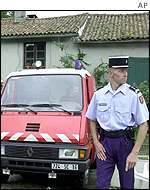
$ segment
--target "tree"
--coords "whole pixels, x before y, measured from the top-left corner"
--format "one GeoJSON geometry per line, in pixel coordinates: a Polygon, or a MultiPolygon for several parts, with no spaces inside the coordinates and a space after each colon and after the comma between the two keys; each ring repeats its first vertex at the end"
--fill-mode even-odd
{"type": "Polygon", "coordinates": [[[14,11],[1,11],[1,18],[6,18],[15,16],[14,15],[14,11]]]}

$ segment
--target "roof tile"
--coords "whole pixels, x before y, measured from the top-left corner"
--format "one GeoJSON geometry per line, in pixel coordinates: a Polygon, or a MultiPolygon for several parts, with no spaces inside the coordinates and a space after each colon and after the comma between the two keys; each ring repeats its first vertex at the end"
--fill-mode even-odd
{"type": "Polygon", "coordinates": [[[136,14],[127,14],[126,15],[122,14],[115,15],[113,14],[99,14],[91,15],[88,19],[88,21],[86,27],[85,27],[81,37],[80,38],[81,41],[115,41],[122,40],[145,39],[149,39],[149,15],[148,13],[136,14]]]}
{"type": "Polygon", "coordinates": [[[27,18],[24,20],[20,22],[14,22],[14,19],[12,18],[3,18],[1,21],[1,36],[3,37],[16,36],[20,36],[27,35],[25,36],[32,35],[37,35],[56,34],[73,33],[77,33],[80,28],[84,23],[88,15],[89,14],[79,14],[81,15],[68,16],[58,17],[46,18],[38,19],[40,18],[33,19],[27,18]]]}
{"type": "Polygon", "coordinates": [[[1,36],[6,38],[16,36],[16,37],[23,36],[47,35],[60,34],[69,34],[71,33],[78,34],[79,30],[84,24],[87,19],[87,21],[80,37],[80,41],[84,42],[93,41],[111,41],[130,40],[145,39],[149,39],[149,13],[124,14],[119,14],[115,15],[113,14],[90,14],[87,13],[83,14],[70,16],[66,16],[46,18],[41,19],[37,18],[33,19],[27,18],[25,20],[18,23],[14,22],[14,19],[10,18],[3,18],[1,21],[1,36]]]}

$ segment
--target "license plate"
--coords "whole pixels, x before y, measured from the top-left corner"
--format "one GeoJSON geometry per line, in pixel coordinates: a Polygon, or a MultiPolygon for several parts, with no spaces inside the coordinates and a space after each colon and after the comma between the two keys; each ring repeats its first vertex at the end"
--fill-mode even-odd
{"type": "Polygon", "coordinates": [[[4,174],[10,175],[10,170],[8,169],[3,169],[2,172],[4,174]]]}
{"type": "Polygon", "coordinates": [[[78,164],[64,164],[56,163],[52,163],[51,166],[52,169],[61,170],[78,170],[78,164]]]}

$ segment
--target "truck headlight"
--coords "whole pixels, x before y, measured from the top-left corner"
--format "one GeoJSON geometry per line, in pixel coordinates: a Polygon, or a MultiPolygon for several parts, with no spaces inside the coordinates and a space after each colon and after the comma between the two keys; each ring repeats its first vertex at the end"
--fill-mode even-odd
{"type": "Polygon", "coordinates": [[[5,155],[5,146],[3,145],[1,145],[1,155],[5,155]]]}
{"type": "Polygon", "coordinates": [[[59,158],[67,158],[74,159],[78,159],[79,155],[78,150],[74,149],[59,149],[59,158]]]}
{"type": "Polygon", "coordinates": [[[79,150],[79,158],[81,159],[85,159],[86,155],[86,150],[79,150]]]}

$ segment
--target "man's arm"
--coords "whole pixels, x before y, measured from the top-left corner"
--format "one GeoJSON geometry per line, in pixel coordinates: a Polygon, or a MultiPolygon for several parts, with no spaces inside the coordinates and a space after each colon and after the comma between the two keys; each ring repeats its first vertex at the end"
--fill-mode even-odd
{"type": "Polygon", "coordinates": [[[92,136],[94,143],[94,144],[98,142],[99,141],[98,138],[96,126],[96,121],[94,121],[90,120],[90,128],[92,136]]]}
{"type": "Polygon", "coordinates": [[[139,126],[139,128],[136,140],[135,144],[132,150],[132,152],[135,152],[133,153],[138,154],[142,145],[143,145],[144,141],[145,138],[148,130],[148,126],[147,122],[144,123],[139,126]]]}
{"type": "Polygon", "coordinates": [[[126,162],[126,166],[125,170],[128,171],[128,169],[133,168],[135,165],[137,161],[137,157],[141,147],[143,145],[144,141],[145,138],[147,133],[148,127],[148,126],[147,122],[142,123],[140,126],[139,124],[139,128],[135,144],[131,152],[128,156],[126,162]]]}
{"type": "Polygon", "coordinates": [[[106,158],[105,152],[106,152],[104,147],[103,146],[99,141],[96,127],[96,122],[91,120],[90,121],[90,129],[94,144],[98,158],[102,160],[105,160],[106,158]]]}

